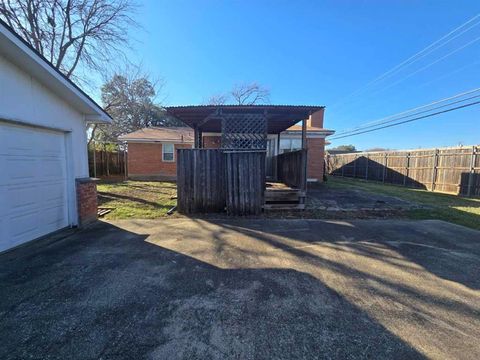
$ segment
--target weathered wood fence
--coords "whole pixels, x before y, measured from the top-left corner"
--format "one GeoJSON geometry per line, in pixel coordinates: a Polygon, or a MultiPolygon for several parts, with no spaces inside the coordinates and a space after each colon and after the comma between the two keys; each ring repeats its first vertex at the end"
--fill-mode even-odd
{"type": "Polygon", "coordinates": [[[185,214],[200,212],[219,212],[224,210],[226,205],[225,175],[223,154],[221,150],[213,149],[206,150],[202,149],[177,149],[177,203],[178,211],[185,214]]]}
{"type": "Polygon", "coordinates": [[[277,166],[277,179],[282,182],[292,187],[301,188],[305,181],[305,173],[306,172],[302,171],[304,162],[306,162],[306,158],[307,150],[297,150],[299,151],[288,152],[280,154],[276,156],[277,166]]]}
{"type": "Polygon", "coordinates": [[[126,174],[127,153],[123,150],[111,150],[97,149],[89,148],[88,153],[89,169],[89,173],[91,177],[105,177],[122,175],[126,174]]]}
{"type": "Polygon", "coordinates": [[[480,196],[480,146],[464,146],[460,147],[441,148],[425,150],[424,149],[397,151],[352,153],[347,154],[327,155],[327,161],[328,171],[330,175],[358,178],[411,187],[426,189],[432,191],[468,196],[480,196]]]}
{"type": "Polygon", "coordinates": [[[177,149],[177,201],[178,211],[185,214],[211,212],[218,212],[226,210],[229,215],[242,215],[257,214],[261,212],[264,201],[265,175],[265,151],[244,151],[238,152],[215,149],[177,149]]]}
{"type": "Polygon", "coordinates": [[[226,168],[226,206],[227,214],[232,215],[256,215],[261,213],[264,201],[266,162],[264,151],[244,151],[240,152],[224,151],[226,168]]]}

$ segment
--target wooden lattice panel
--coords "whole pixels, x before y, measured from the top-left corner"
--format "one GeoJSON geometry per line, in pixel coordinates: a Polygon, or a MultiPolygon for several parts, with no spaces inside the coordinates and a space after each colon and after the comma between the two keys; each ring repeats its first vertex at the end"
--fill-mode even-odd
{"type": "Polygon", "coordinates": [[[267,146],[267,124],[266,117],[261,114],[244,114],[240,115],[234,114],[229,115],[224,115],[222,121],[222,149],[241,150],[247,150],[251,149],[258,150],[265,150],[267,146]]]}

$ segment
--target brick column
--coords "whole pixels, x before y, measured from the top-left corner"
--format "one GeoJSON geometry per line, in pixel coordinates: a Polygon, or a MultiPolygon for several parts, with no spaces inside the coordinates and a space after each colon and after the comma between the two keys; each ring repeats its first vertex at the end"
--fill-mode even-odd
{"type": "Polygon", "coordinates": [[[323,128],[324,116],[324,109],[321,109],[311,114],[309,121],[310,123],[310,127],[319,128],[323,128]]]}
{"type": "Polygon", "coordinates": [[[80,227],[84,226],[97,220],[97,190],[96,183],[99,179],[91,178],[77,178],[76,181],[77,207],[78,209],[78,222],[80,227]]]}
{"type": "Polygon", "coordinates": [[[307,179],[322,182],[324,173],[324,153],[325,139],[321,138],[307,138],[308,153],[307,162],[307,179]]]}

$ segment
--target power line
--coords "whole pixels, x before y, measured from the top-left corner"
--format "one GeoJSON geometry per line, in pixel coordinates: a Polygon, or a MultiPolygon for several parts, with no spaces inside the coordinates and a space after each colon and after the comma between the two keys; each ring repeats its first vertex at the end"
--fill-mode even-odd
{"type": "MultiPolygon", "coordinates": [[[[336,136],[358,131],[371,126],[372,125],[380,125],[386,122],[390,122],[398,120],[398,116],[410,113],[414,111],[422,109],[451,100],[478,92],[480,91],[480,88],[476,88],[471,90],[460,93],[449,97],[434,101],[430,103],[423,105],[385,117],[374,121],[368,122],[355,128],[345,130],[334,136],[336,136]],[[393,120],[385,121],[389,119],[393,120]]],[[[417,114],[412,114],[408,116],[413,116],[417,114]]],[[[434,110],[433,108],[428,111],[434,110]]]]}
{"type": "Polygon", "coordinates": [[[423,49],[402,62],[391,69],[385,72],[376,78],[347,96],[333,104],[331,107],[334,107],[343,102],[343,100],[350,98],[360,93],[372,85],[381,81],[395,73],[399,71],[403,66],[409,66],[427,55],[445,45],[454,39],[466,32],[470,30],[474,27],[480,24],[480,22],[475,23],[449,39],[439,46],[435,46],[439,44],[439,43],[467,25],[471,23],[480,17],[480,13],[467,21],[423,49]]]}
{"type": "Polygon", "coordinates": [[[372,94],[377,94],[394,86],[416,74],[428,68],[441,61],[450,56],[480,40],[480,37],[478,37],[473,40],[462,46],[453,50],[440,58],[432,62],[402,78],[393,83],[388,86],[376,91],[372,94]]]}
{"type": "MultiPolygon", "coordinates": [[[[420,72],[449,57],[461,50],[479,41],[480,37],[477,37],[471,41],[461,46],[456,48],[450,52],[428,64],[420,68],[390,84],[377,90],[372,92],[370,96],[377,95],[390,88],[393,87],[409,78],[420,72]]],[[[356,101],[349,101],[350,104],[356,101]]]]}
{"type": "Polygon", "coordinates": [[[470,100],[475,99],[480,97],[480,95],[476,95],[468,98],[456,101],[430,109],[421,111],[413,114],[408,115],[391,120],[380,123],[381,124],[366,126],[361,128],[355,131],[339,133],[338,135],[342,135],[346,134],[355,133],[358,131],[374,127],[403,119],[418,115],[435,110],[447,107],[456,104],[464,102],[470,100]]]}
{"type": "Polygon", "coordinates": [[[455,69],[454,70],[447,73],[442,74],[442,75],[431,80],[429,80],[425,82],[418,85],[418,88],[424,87],[432,83],[449,77],[466,69],[472,66],[480,63],[480,59],[455,69]]]}
{"type": "Polygon", "coordinates": [[[393,124],[386,125],[372,129],[358,132],[353,134],[336,137],[330,138],[330,140],[335,140],[347,137],[349,137],[362,134],[380,130],[383,129],[407,123],[426,118],[445,113],[475,105],[480,104],[480,100],[472,103],[466,104],[460,106],[430,114],[419,117],[416,118],[403,121],[393,124]]]}

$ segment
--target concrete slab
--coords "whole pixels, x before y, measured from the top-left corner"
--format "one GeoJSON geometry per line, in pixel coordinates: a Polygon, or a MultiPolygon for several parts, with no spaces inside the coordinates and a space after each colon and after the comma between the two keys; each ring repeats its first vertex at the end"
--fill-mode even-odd
{"type": "Polygon", "coordinates": [[[365,220],[342,221],[300,220],[221,220],[170,219],[99,222],[96,226],[63,239],[40,246],[25,247],[0,255],[0,359],[32,358],[73,359],[105,358],[126,359],[180,359],[203,358],[214,359],[237,358],[245,359],[330,358],[342,359],[383,358],[387,359],[436,358],[479,359],[480,352],[480,232],[439,221],[365,220]]]}
{"type": "Polygon", "coordinates": [[[391,196],[367,192],[360,189],[349,188],[341,189],[330,188],[320,186],[309,189],[307,199],[309,209],[315,209],[329,211],[345,211],[349,212],[362,211],[373,211],[377,212],[386,211],[395,211],[421,208],[421,205],[391,196]]]}

